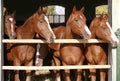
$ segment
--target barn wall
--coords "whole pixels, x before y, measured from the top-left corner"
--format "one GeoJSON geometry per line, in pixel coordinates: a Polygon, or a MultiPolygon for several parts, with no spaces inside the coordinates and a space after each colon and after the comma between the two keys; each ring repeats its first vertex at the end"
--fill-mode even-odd
{"type": "Polygon", "coordinates": [[[0,77],[0,81],[4,81],[3,76],[2,66],[1,68],[2,64],[3,66],[3,62],[2,59],[3,61],[2,57],[3,51],[2,53],[3,50],[2,45],[2,41],[1,41],[3,34],[2,33],[4,32],[1,32],[3,29],[3,23],[2,25],[3,21],[3,13],[2,15],[3,11],[2,13],[3,9],[2,5],[3,7],[2,0],[0,0],[0,77]]]}
{"type": "MultiPolygon", "coordinates": [[[[120,0],[116,0],[112,1],[114,0],[111,1],[112,5],[112,28],[114,32],[119,28],[120,28],[120,0]]],[[[117,63],[120,65],[120,63],[119,63],[118,62],[119,61],[120,62],[120,60],[119,58],[117,61],[117,57],[120,57],[120,55],[118,51],[117,53],[117,49],[112,49],[112,57],[113,61],[112,66],[112,81],[119,81],[120,79],[118,76],[120,75],[120,69],[118,65],[117,64],[117,63]],[[118,67],[118,68],[117,69],[117,67],[118,67]]],[[[118,49],[120,50],[119,46],[118,49]]],[[[120,39],[119,38],[119,40],[120,40],[120,39]]],[[[119,43],[119,45],[120,45],[120,44],[119,43]]]]}
{"type": "MultiPolygon", "coordinates": [[[[1,0],[0,1],[0,23],[2,19],[1,16],[1,0]]],[[[1,41],[0,42],[0,55],[1,55],[1,41]]],[[[0,24],[0,32],[1,34],[1,22],[0,24]]],[[[1,72],[0,73],[0,79],[1,79],[1,72]]],[[[1,57],[2,56],[0,56],[0,62],[1,61],[1,57]]],[[[0,39],[1,39],[1,35],[0,34],[0,39]]],[[[1,62],[0,63],[0,67],[1,66],[1,62]]],[[[1,67],[0,68],[1,71],[1,67]]],[[[1,81],[1,80],[0,80],[0,81],[1,81]]]]}

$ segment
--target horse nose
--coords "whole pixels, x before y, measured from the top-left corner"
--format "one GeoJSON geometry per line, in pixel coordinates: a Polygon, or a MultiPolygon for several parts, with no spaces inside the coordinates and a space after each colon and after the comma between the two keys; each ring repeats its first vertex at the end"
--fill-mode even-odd
{"type": "Polygon", "coordinates": [[[55,38],[55,36],[51,36],[50,38],[50,42],[54,42],[55,38]]]}
{"type": "Polygon", "coordinates": [[[16,38],[16,36],[15,32],[12,32],[10,36],[10,39],[12,39],[16,38]]]}
{"type": "Polygon", "coordinates": [[[85,32],[84,37],[84,39],[90,39],[91,37],[91,32],[85,32]]]}
{"type": "Polygon", "coordinates": [[[85,31],[86,35],[85,33],[85,39],[87,39],[91,38],[91,33],[87,26],[85,26],[85,31]]]}
{"type": "Polygon", "coordinates": [[[119,40],[117,40],[113,42],[112,41],[111,45],[113,48],[117,48],[117,47],[119,44],[119,40]]]}

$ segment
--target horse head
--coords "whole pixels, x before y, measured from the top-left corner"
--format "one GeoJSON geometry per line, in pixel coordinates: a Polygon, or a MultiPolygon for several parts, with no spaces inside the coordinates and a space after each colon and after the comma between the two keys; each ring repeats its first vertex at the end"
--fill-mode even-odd
{"type": "Polygon", "coordinates": [[[95,20],[94,18],[90,26],[90,29],[92,33],[92,37],[95,38],[99,38],[103,40],[108,41],[112,46],[113,47],[117,47],[119,42],[118,38],[116,36],[112,30],[110,25],[108,21],[108,15],[101,15],[101,16],[97,18],[96,16],[95,20]]]}
{"type": "Polygon", "coordinates": [[[76,7],[74,7],[70,16],[67,22],[67,26],[68,24],[71,28],[72,32],[73,32],[79,35],[83,38],[85,39],[89,39],[91,37],[91,33],[88,28],[86,24],[86,18],[83,13],[84,11],[84,7],[80,8],[82,9],[78,11],[77,12],[76,7]]]}
{"type": "Polygon", "coordinates": [[[53,42],[55,39],[56,38],[49,23],[48,19],[46,15],[46,11],[41,9],[40,7],[35,14],[34,13],[33,20],[34,22],[31,23],[35,25],[33,26],[35,31],[36,31],[37,35],[38,34],[47,40],[48,43],[53,42]]]}
{"type": "Polygon", "coordinates": [[[9,14],[5,14],[4,21],[4,28],[5,26],[4,30],[5,34],[11,39],[14,39],[16,37],[16,33],[15,30],[16,26],[15,23],[16,25],[15,17],[15,13],[10,14],[8,15],[9,14]]]}

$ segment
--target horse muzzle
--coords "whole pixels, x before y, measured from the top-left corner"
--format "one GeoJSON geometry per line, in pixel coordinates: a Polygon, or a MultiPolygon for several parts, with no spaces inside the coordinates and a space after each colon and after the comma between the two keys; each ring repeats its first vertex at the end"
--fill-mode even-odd
{"type": "Polygon", "coordinates": [[[47,42],[50,43],[55,42],[53,41],[57,38],[54,36],[50,36],[48,40],[47,38],[47,42]]]}
{"type": "Polygon", "coordinates": [[[87,26],[85,26],[85,29],[83,34],[83,38],[86,39],[90,39],[91,37],[91,33],[87,26]]]}
{"type": "Polygon", "coordinates": [[[16,33],[12,32],[9,37],[11,39],[15,39],[16,37],[16,33]]]}
{"type": "Polygon", "coordinates": [[[112,47],[113,48],[117,48],[119,44],[119,40],[114,41],[110,42],[110,43],[112,47]]]}

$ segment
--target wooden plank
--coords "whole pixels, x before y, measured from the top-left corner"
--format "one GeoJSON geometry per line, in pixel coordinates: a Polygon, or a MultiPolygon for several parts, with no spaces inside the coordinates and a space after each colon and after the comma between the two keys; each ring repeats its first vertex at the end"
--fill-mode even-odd
{"type": "Polygon", "coordinates": [[[58,69],[56,70],[61,69],[94,69],[92,68],[98,69],[103,68],[104,69],[108,69],[112,67],[109,65],[84,65],[78,66],[72,65],[74,66],[2,66],[2,69],[5,70],[47,70],[45,69],[53,70],[58,69]]]}
{"type": "MultiPolygon", "coordinates": [[[[119,27],[120,29],[120,0],[113,0],[115,1],[111,0],[110,0],[112,4],[112,30],[115,32],[119,27]]],[[[120,69],[120,67],[118,70],[117,67],[117,57],[120,57],[118,56],[117,55],[117,49],[112,49],[112,77],[111,81],[120,81],[120,79],[119,79],[116,77],[120,77],[120,75],[117,75],[117,73],[120,69]]]]}
{"type": "MultiPolygon", "coordinates": [[[[107,42],[102,40],[96,39],[87,39],[89,40],[81,39],[57,39],[52,43],[107,43],[107,42]]],[[[2,42],[5,43],[47,43],[47,41],[46,40],[34,39],[3,39],[2,42]]]]}

